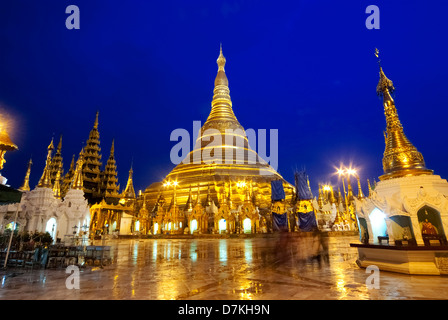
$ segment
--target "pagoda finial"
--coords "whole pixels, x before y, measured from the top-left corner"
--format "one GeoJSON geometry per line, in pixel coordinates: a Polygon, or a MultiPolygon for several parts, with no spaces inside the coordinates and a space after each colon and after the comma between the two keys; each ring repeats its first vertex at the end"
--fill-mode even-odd
{"type": "Polygon", "coordinates": [[[111,146],[110,155],[114,155],[114,140],[113,138],[111,146]]]}
{"type": "Polygon", "coordinates": [[[75,154],[73,154],[72,159],[70,166],[69,172],[70,171],[71,171],[75,169],[75,165],[74,167],[75,161],[75,154]]]}
{"type": "MultiPolygon", "coordinates": [[[[383,159],[383,167],[384,175],[380,176],[380,180],[386,180],[392,178],[407,176],[425,175],[432,174],[432,170],[427,169],[422,155],[408,139],[404,133],[402,125],[399,119],[395,103],[390,94],[395,90],[393,82],[386,77],[380,65],[380,78],[376,90],[378,95],[383,97],[383,106],[386,119],[385,148],[383,159]]],[[[377,49],[374,54],[378,59],[379,53],[377,49]]]]}
{"type": "Polygon", "coordinates": [[[220,53],[217,60],[218,68],[218,72],[221,71],[225,71],[224,67],[225,67],[226,60],[223,54],[222,49],[222,44],[220,44],[220,53]]]}
{"type": "Polygon", "coordinates": [[[61,133],[59,143],[58,144],[57,151],[60,152],[62,148],[62,135],[61,133]]]}
{"type": "Polygon", "coordinates": [[[30,191],[29,181],[30,175],[31,167],[33,163],[31,158],[28,163],[28,167],[26,173],[24,181],[22,185],[19,189],[21,191],[30,191]]]}
{"type": "Polygon", "coordinates": [[[99,114],[99,110],[98,112],[97,110],[94,124],[94,128],[97,129],[98,129],[99,120],[98,122],[99,114]]]}

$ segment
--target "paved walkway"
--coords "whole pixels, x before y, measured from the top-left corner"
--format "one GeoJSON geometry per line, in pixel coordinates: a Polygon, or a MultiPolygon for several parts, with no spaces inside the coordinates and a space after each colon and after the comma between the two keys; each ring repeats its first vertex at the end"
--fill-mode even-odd
{"type": "Polygon", "coordinates": [[[0,272],[0,300],[9,299],[73,299],[77,300],[146,299],[160,300],[181,299],[201,300],[244,299],[284,300],[291,299],[448,299],[448,277],[432,276],[411,276],[386,272],[380,272],[380,289],[367,289],[366,280],[369,275],[355,264],[357,249],[349,247],[349,243],[358,242],[357,237],[328,237],[328,262],[323,259],[312,259],[315,243],[311,237],[301,237],[285,238],[272,236],[268,238],[230,239],[202,239],[112,240],[106,243],[112,246],[114,263],[101,269],[97,267],[80,269],[80,289],[67,290],[66,281],[68,276],[65,269],[53,270],[9,270],[0,272]]]}

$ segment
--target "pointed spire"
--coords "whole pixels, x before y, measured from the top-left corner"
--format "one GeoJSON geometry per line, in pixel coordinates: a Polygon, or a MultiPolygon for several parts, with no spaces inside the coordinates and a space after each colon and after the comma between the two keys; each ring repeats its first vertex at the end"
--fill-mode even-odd
{"type": "Polygon", "coordinates": [[[336,199],[334,193],[333,187],[331,185],[330,188],[330,203],[336,203],[336,199]]]}
{"type": "Polygon", "coordinates": [[[198,183],[197,188],[197,194],[196,198],[195,205],[201,204],[200,197],[200,186],[198,183]]]}
{"type": "Polygon", "coordinates": [[[57,152],[58,150],[60,153],[62,146],[62,135],[61,133],[60,138],[57,148],[57,152]]]}
{"type": "Polygon", "coordinates": [[[134,188],[133,183],[133,173],[132,164],[131,167],[129,171],[129,175],[126,187],[123,194],[125,198],[130,198],[134,199],[136,197],[134,188]]]}
{"type": "MultiPolygon", "coordinates": [[[[387,78],[380,64],[380,69],[379,73],[380,77],[376,90],[378,95],[383,97],[384,112],[386,117],[386,129],[385,140],[386,144],[383,159],[383,167],[384,175],[380,176],[380,180],[385,180],[393,178],[406,176],[425,175],[432,174],[433,171],[427,169],[422,155],[413,145],[408,139],[404,133],[403,128],[398,116],[394,101],[391,95],[395,89],[392,81],[387,78]]],[[[379,52],[376,48],[375,54],[378,59],[379,52]]]]}
{"type": "Polygon", "coordinates": [[[361,185],[359,176],[357,175],[356,175],[358,187],[358,199],[360,200],[364,198],[364,194],[363,194],[361,185]]]}
{"type": "Polygon", "coordinates": [[[185,206],[185,210],[190,211],[191,211],[193,207],[192,192],[191,186],[190,184],[189,191],[189,195],[185,206]]]}
{"type": "Polygon", "coordinates": [[[207,122],[218,120],[221,121],[227,121],[236,122],[238,126],[240,126],[233,112],[232,107],[232,102],[230,96],[230,91],[228,85],[228,80],[224,69],[226,62],[226,60],[222,52],[222,48],[221,46],[219,56],[217,60],[218,67],[218,71],[215,80],[215,85],[213,98],[212,103],[212,109],[208,118],[207,122]]]}
{"type": "Polygon", "coordinates": [[[19,189],[21,191],[30,191],[29,181],[32,163],[32,159],[30,159],[28,163],[28,165],[24,181],[22,185],[19,189]]]}
{"type": "Polygon", "coordinates": [[[368,189],[369,193],[368,196],[370,197],[371,196],[373,191],[370,183],[369,179],[367,179],[368,189]]]}
{"type": "Polygon", "coordinates": [[[95,120],[94,125],[89,134],[88,139],[84,148],[83,161],[84,164],[82,170],[85,196],[89,203],[90,204],[101,201],[101,168],[102,164],[101,159],[102,158],[100,144],[100,135],[98,129],[98,123],[99,112],[96,112],[95,120]]]}
{"type": "Polygon", "coordinates": [[[98,122],[99,115],[99,111],[97,111],[96,114],[95,120],[93,128],[96,129],[98,129],[99,120],[98,122]]]}
{"type": "Polygon", "coordinates": [[[72,158],[72,160],[70,166],[69,171],[73,171],[75,168],[75,156],[73,153],[72,158]]]}
{"type": "Polygon", "coordinates": [[[71,188],[77,190],[83,190],[83,178],[82,169],[84,161],[84,150],[82,149],[80,153],[78,158],[76,167],[74,175],[74,179],[71,188]]]}
{"type": "Polygon", "coordinates": [[[113,138],[110,152],[111,157],[112,156],[114,156],[114,140],[113,138]]]}
{"type": "Polygon", "coordinates": [[[348,174],[347,179],[347,198],[349,203],[351,203],[353,200],[353,190],[351,184],[350,177],[348,174]]]}
{"type": "Polygon", "coordinates": [[[338,205],[343,204],[343,197],[339,186],[338,188],[338,205]]]}
{"type": "Polygon", "coordinates": [[[51,162],[51,158],[52,152],[54,148],[53,141],[53,137],[51,141],[51,142],[47,149],[47,155],[46,162],[43,173],[39,181],[38,186],[38,187],[45,188],[52,188],[50,171],[51,162]]]}
{"type": "Polygon", "coordinates": [[[51,161],[51,165],[50,172],[52,186],[55,182],[56,178],[58,171],[61,176],[63,175],[63,168],[62,147],[62,135],[61,133],[59,141],[55,154],[52,159],[51,161]]]}
{"type": "Polygon", "coordinates": [[[117,167],[116,162],[114,156],[114,140],[112,140],[111,150],[110,151],[110,155],[105,168],[102,173],[101,186],[101,193],[103,197],[108,197],[119,198],[118,190],[119,190],[117,175],[117,167]]]}

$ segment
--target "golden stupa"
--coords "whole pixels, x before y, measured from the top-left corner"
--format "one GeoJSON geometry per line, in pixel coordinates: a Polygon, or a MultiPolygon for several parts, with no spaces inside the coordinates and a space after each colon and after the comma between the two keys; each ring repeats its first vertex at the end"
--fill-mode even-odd
{"type": "MultiPolygon", "coordinates": [[[[409,140],[404,133],[402,124],[400,122],[395,104],[391,94],[395,89],[391,80],[386,77],[380,65],[380,78],[376,90],[378,95],[383,97],[383,103],[386,120],[386,130],[384,134],[385,138],[385,149],[383,157],[383,168],[384,174],[378,178],[381,180],[386,180],[406,176],[429,175],[433,174],[433,171],[426,168],[424,159],[422,155],[417,149],[409,140]]],[[[378,59],[378,50],[376,50],[376,55],[378,59]]]]}
{"type": "Polygon", "coordinates": [[[244,129],[238,121],[233,111],[225,68],[226,60],[221,49],[217,60],[218,70],[214,85],[214,91],[210,114],[198,134],[194,149],[166,177],[163,181],[153,183],[144,192],[144,196],[151,211],[156,205],[158,199],[163,199],[168,204],[173,202],[182,209],[188,205],[188,201],[192,201],[191,191],[193,190],[196,199],[205,206],[213,202],[217,206],[224,202],[235,208],[249,199],[260,209],[269,209],[271,204],[271,180],[282,180],[284,187],[287,201],[293,198],[294,188],[249,146],[249,142],[244,129]],[[222,161],[217,161],[217,154],[222,157],[222,161]]]}

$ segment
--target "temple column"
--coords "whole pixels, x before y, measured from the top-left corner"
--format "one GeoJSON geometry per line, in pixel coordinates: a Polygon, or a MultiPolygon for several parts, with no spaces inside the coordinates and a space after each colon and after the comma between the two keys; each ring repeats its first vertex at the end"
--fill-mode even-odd
{"type": "Polygon", "coordinates": [[[417,245],[424,245],[424,242],[422,236],[421,231],[418,220],[417,214],[415,214],[410,216],[412,225],[413,231],[417,245]]]}
{"type": "MultiPolygon", "coordinates": [[[[447,237],[448,227],[448,215],[447,213],[443,213],[445,214],[440,213],[440,217],[442,222],[443,230],[443,234],[445,235],[445,239],[447,237]]],[[[441,233],[440,231],[439,233],[441,233]]]]}
{"type": "Polygon", "coordinates": [[[368,236],[369,236],[369,241],[368,239],[369,244],[374,244],[375,241],[373,233],[371,224],[370,219],[371,218],[367,217],[364,219],[366,220],[368,236]]]}
{"type": "Polygon", "coordinates": [[[386,218],[385,219],[387,229],[387,233],[389,238],[389,244],[395,244],[395,239],[394,235],[392,231],[392,220],[391,222],[390,217],[386,218]]]}

